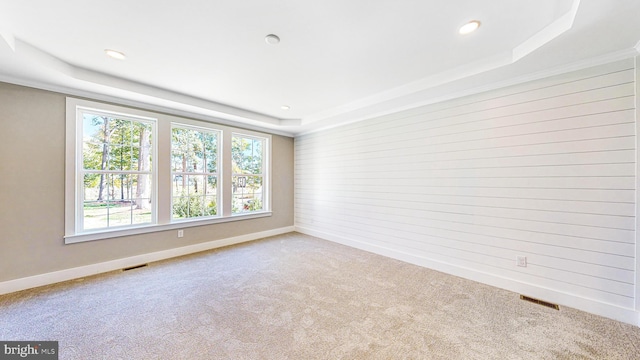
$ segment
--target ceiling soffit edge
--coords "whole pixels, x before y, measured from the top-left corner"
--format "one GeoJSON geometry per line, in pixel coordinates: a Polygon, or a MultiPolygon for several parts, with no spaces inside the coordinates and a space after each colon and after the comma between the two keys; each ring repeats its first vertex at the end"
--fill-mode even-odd
{"type": "MultiPolygon", "coordinates": [[[[66,62],[18,38],[8,37],[14,41],[11,45],[5,36],[1,33],[9,46],[13,45],[12,49],[21,59],[54,71],[60,75],[80,81],[113,89],[123,90],[127,92],[164,101],[179,103],[194,107],[200,108],[208,112],[213,112],[215,116],[235,121],[252,123],[257,122],[267,125],[281,126],[281,119],[239,108],[192,96],[114,76],[76,66],[66,62]]],[[[296,123],[296,119],[287,120],[287,124],[296,123]]]]}
{"type": "Polygon", "coordinates": [[[396,113],[420,107],[443,102],[477,94],[546,78],[562,74],[585,69],[596,66],[637,57],[640,53],[640,41],[635,47],[618,51],[592,58],[517,77],[512,78],[504,81],[500,81],[453,93],[439,97],[426,97],[420,101],[407,103],[385,108],[378,111],[372,111],[368,112],[363,108],[355,109],[349,112],[344,112],[331,118],[327,118],[314,124],[307,124],[306,128],[296,133],[296,136],[301,136],[350,124],[396,113]]]}
{"type": "Polygon", "coordinates": [[[302,121],[303,125],[323,120],[362,108],[368,107],[379,103],[407,96],[451,82],[469,77],[512,64],[523,58],[537,49],[550,42],[572,28],[581,0],[573,0],[570,9],[558,17],[554,21],[538,32],[512,49],[488,58],[481,59],[469,64],[452,69],[447,70],[425,78],[391,89],[376,94],[338,107],[307,116],[302,121]]]}
{"type": "Polygon", "coordinates": [[[283,129],[256,121],[251,122],[239,119],[231,119],[210,114],[204,114],[198,111],[181,109],[177,107],[164,106],[142,100],[136,100],[95,92],[37,81],[29,80],[0,74],[0,82],[37,89],[54,92],[67,96],[90,99],[96,101],[137,108],[196,120],[250,130],[289,137],[295,137],[295,132],[283,129]]]}
{"type": "Polygon", "coordinates": [[[13,52],[15,52],[15,39],[14,35],[10,32],[3,30],[5,29],[0,28],[0,37],[13,52]]]}
{"type": "Polygon", "coordinates": [[[565,32],[571,29],[574,23],[580,3],[580,0],[573,0],[570,8],[567,12],[560,16],[554,21],[522,43],[514,48],[512,52],[513,62],[516,62],[537,49],[548,43],[565,32]]]}

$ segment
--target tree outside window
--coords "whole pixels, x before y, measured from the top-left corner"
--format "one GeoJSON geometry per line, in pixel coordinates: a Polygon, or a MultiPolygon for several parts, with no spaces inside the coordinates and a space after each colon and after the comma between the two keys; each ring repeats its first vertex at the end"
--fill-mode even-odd
{"type": "Polygon", "coordinates": [[[152,223],[152,141],[153,123],[149,121],[107,115],[85,111],[82,114],[83,127],[82,174],[83,181],[82,204],[82,230],[92,230],[148,223],[152,223]]]}
{"type": "Polygon", "coordinates": [[[232,213],[237,214],[264,210],[264,172],[265,164],[264,153],[267,139],[237,134],[233,134],[232,139],[232,213]]]}
{"type": "Polygon", "coordinates": [[[189,128],[175,125],[172,129],[172,141],[171,145],[172,155],[172,220],[189,218],[215,216],[219,214],[218,201],[218,140],[220,136],[217,131],[189,128]]]}

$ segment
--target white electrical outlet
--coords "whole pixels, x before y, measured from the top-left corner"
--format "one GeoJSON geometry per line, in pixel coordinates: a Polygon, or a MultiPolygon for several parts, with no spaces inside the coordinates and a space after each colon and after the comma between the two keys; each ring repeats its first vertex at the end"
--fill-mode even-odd
{"type": "Polygon", "coordinates": [[[527,265],[527,260],[525,256],[517,256],[516,259],[516,265],[520,267],[526,267],[527,265]]]}
{"type": "Polygon", "coordinates": [[[178,230],[177,235],[178,238],[182,238],[184,235],[184,230],[178,230]]]}

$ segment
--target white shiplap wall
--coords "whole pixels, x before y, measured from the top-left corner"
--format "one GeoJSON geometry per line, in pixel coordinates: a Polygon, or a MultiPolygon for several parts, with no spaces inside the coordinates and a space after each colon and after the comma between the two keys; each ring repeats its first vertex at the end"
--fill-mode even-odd
{"type": "Polygon", "coordinates": [[[297,230],[404,259],[424,259],[435,268],[457,274],[483,274],[470,277],[517,291],[522,288],[513,284],[527,284],[530,295],[565,294],[560,299],[573,298],[624,309],[635,309],[635,170],[636,166],[635,81],[634,58],[595,67],[339,127],[297,137],[295,141],[295,214],[297,230]],[[527,256],[528,267],[516,267],[516,255],[527,256]]]}

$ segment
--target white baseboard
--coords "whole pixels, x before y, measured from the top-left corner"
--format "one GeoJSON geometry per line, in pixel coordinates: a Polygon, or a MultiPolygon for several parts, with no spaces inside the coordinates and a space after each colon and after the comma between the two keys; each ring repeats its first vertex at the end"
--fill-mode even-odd
{"type": "Polygon", "coordinates": [[[98,274],[147,263],[157,261],[227,246],[255,240],[263,238],[287,233],[295,231],[294,226],[275,229],[207,242],[150,253],[73,268],[27,277],[8,281],[0,282],[0,295],[36,287],[98,274]]]}
{"type": "Polygon", "coordinates": [[[433,260],[388,248],[378,246],[351,239],[346,237],[309,228],[296,226],[295,231],[363,250],[442,272],[518,293],[605,317],[640,327],[640,312],[630,308],[625,308],[591,299],[585,298],[532,284],[526,283],[471,269],[433,260]]]}

